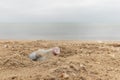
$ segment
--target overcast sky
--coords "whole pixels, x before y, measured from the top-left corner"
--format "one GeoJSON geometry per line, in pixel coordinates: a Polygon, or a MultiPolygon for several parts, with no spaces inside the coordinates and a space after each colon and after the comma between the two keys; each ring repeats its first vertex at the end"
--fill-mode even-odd
{"type": "Polygon", "coordinates": [[[0,22],[3,23],[8,23],[29,22],[63,22],[88,23],[108,23],[106,24],[112,23],[119,24],[120,18],[120,0],[0,0],[0,22]]]}

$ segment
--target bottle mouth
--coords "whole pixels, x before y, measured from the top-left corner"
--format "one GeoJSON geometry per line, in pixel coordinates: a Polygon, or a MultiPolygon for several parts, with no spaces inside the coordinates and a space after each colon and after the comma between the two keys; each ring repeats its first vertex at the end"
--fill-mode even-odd
{"type": "Polygon", "coordinates": [[[60,48],[59,47],[55,47],[54,49],[53,47],[53,54],[55,55],[59,55],[60,53],[60,48]]]}

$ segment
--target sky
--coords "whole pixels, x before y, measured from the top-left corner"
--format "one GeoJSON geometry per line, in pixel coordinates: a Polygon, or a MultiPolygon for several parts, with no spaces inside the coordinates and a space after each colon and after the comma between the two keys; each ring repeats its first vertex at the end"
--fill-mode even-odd
{"type": "Polygon", "coordinates": [[[95,39],[116,40],[120,40],[120,26],[120,0],[0,0],[0,39],[48,39],[95,39]]]}
{"type": "Polygon", "coordinates": [[[0,23],[72,23],[95,24],[119,24],[120,18],[120,0],[0,0],[0,23]]]}

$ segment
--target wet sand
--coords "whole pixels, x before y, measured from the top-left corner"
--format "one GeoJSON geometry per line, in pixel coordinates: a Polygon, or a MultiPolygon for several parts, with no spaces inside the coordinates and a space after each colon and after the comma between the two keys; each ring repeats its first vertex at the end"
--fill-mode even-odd
{"type": "Polygon", "coordinates": [[[49,41],[41,40],[27,41],[1,40],[0,43],[0,80],[120,80],[120,42],[104,41],[49,41]],[[49,59],[42,61],[32,61],[28,58],[28,54],[38,49],[43,48],[47,49],[48,48],[54,47],[57,46],[61,48],[61,54],[58,56],[53,56],[49,59]]]}

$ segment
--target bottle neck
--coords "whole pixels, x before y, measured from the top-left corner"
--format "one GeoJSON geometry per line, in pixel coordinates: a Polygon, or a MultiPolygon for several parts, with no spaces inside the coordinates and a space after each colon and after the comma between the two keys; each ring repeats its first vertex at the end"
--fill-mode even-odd
{"type": "Polygon", "coordinates": [[[54,52],[53,51],[53,49],[47,49],[49,50],[44,50],[44,51],[46,54],[54,52]]]}
{"type": "Polygon", "coordinates": [[[43,49],[39,49],[41,50],[37,50],[45,54],[53,53],[53,49],[49,49],[45,50],[43,49]]]}

